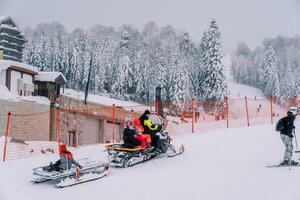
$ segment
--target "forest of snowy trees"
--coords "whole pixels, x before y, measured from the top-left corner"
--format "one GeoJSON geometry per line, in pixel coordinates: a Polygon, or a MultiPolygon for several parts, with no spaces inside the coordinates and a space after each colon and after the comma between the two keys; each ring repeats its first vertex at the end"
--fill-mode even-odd
{"type": "Polygon", "coordinates": [[[245,43],[239,43],[232,57],[232,71],[235,78],[238,82],[260,88],[266,96],[287,97],[296,96],[300,95],[300,36],[296,36],[292,38],[280,37],[272,39],[265,39],[261,47],[259,47],[252,51],[245,43]]]}
{"type": "Polygon", "coordinates": [[[60,23],[40,24],[34,29],[26,28],[25,34],[28,41],[25,47],[23,58],[24,62],[38,67],[40,71],[61,71],[67,79],[69,88],[84,90],[88,79],[88,72],[91,68],[91,75],[89,89],[92,93],[101,94],[105,93],[111,96],[121,99],[130,99],[140,102],[147,102],[153,98],[155,89],[159,85],[162,89],[162,99],[180,101],[193,99],[223,99],[227,93],[227,87],[224,76],[224,67],[221,62],[222,56],[222,47],[221,36],[216,22],[213,18],[210,25],[203,35],[200,44],[193,42],[187,32],[175,30],[172,26],[168,25],[160,28],[153,22],[147,23],[141,31],[130,25],[124,25],[117,29],[100,25],[96,25],[86,30],[79,28],[69,32],[60,23]]]}

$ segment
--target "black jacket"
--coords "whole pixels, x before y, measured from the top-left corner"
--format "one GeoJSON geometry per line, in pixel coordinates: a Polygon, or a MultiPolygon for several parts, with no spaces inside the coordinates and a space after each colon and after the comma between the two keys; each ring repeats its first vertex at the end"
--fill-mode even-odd
{"type": "Polygon", "coordinates": [[[287,116],[283,118],[283,129],[281,130],[281,134],[287,135],[288,136],[292,138],[293,138],[293,129],[295,129],[294,122],[295,118],[291,116],[287,116]]]}
{"type": "Polygon", "coordinates": [[[144,129],[143,133],[149,134],[150,132],[150,130],[148,126],[144,125],[144,121],[149,119],[146,114],[143,114],[139,119],[141,124],[144,129]]]}
{"type": "Polygon", "coordinates": [[[124,145],[122,146],[127,147],[133,147],[141,145],[140,141],[135,138],[135,134],[136,134],[135,130],[133,130],[129,128],[125,128],[123,132],[123,137],[124,145]]]}

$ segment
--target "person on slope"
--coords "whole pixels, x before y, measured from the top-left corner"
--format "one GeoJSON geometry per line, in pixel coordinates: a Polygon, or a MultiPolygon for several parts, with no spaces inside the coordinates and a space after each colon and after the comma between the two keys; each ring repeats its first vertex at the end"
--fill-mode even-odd
{"type": "Polygon", "coordinates": [[[146,143],[147,148],[148,147],[151,147],[151,144],[152,142],[150,134],[148,134],[144,133],[144,129],[143,126],[142,126],[139,118],[135,118],[137,119],[134,119],[134,124],[138,133],[139,136],[143,138],[146,143]]]}
{"type": "Polygon", "coordinates": [[[61,144],[59,148],[59,151],[60,159],[53,164],[52,165],[52,161],[49,166],[43,168],[44,171],[62,171],[71,169],[71,168],[73,164],[81,169],[82,169],[82,166],[73,158],[73,154],[69,151],[68,152],[67,147],[65,144],[61,144]]]}
{"type": "Polygon", "coordinates": [[[299,163],[295,161],[292,160],[293,148],[293,133],[295,129],[294,122],[295,119],[297,114],[297,108],[295,107],[291,107],[289,111],[287,112],[287,116],[283,118],[282,119],[282,128],[280,132],[280,136],[285,146],[284,160],[283,161],[280,165],[298,165],[299,163]]]}
{"type": "Polygon", "coordinates": [[[144,130],[143,133],[146,134],[150,134],[152,142],[152,146],[154,146],[155,147],[154,152],[155,152],[159,153],[162,145],[160,141],[160,137],[155,134],[160,131],[161,127],[158,125],[153,125],[150,119],[149,118],[150,114],[151,114],[149,110],[146,110],[140,118],[139,118],[141,126],[142,126],[144,130]]]}
{"type": "Polygon", "coordinates": [[[141,134],[137,134],[137,133],[132,122],[130,122],[132,121],[127,119],[125,123],[125,126],[123,132],[123,139],[124,143],[123,146],[125,147],[132,148],[137,146],[141,146],[143,150],[147,147],[146,141],[145,140],[142,136],[141,134]]]}

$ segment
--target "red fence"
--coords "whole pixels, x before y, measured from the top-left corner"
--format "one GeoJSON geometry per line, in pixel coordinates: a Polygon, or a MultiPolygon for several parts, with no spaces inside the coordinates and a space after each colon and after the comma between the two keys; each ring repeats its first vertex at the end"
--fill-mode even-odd
{"type": "Polygon", "coordinates": [[[48,112],[37,113],[27,114],[17,114],[8,112],[6,116],[5,138],[4,143],[3,156],[3,160],[10,160],[20,158],[29,157],[35,155],[45,154],[52,153],[56,152],[57,148],[57,143],[51,142],[49,133],[50,113],[48,112]]]}
{"type": "Polygon", "coordinates": [[[50,112],[25,114],[7,113],[1,116],[1,120],[0,127],[6,136],[3,142],[0,140],[3,144],[3,160],[9,160],[43,154],[55,153],[59,144],[64,143],[70,146],[76,147],[82,145],[86,145],[118,141],[122,141],[123,124],[126,118],[130,117],[132,119],[138,117],[147,109],[153,113],[162,115],[161,119],[164,123],[166,130],[171,134],[200,133],[204,131],[222,128],[226,128],[246,126],[250,126],[258,124],[271,124],[275,122],[277,118],[286,115],[287,109],[291,106],[300,106],[298,98],[280,98],[258,99],[250,99],[245,97],[240,99],[233,99],[227,98],[223,100],[211,101],[196,100],[184,101],[173,101],[153,102],[148,105],[140,105],[126,106],[128,105],[95,106],[91,108],[82,109],[51,108],[50,112]]]}

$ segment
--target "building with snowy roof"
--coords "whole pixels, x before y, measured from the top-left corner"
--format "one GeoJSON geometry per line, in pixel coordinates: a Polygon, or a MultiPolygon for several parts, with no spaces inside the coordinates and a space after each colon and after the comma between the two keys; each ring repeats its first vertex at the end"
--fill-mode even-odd
{"type": "Polygon", "coordinates": [[[0,85],[5,86],[6,86],[11,93],[15,95],[26,96],[30,96],[33,94],[34,90],[34,81],[35,77],[38,73],[38,69],[35,67],[22,63],[14,61],[8,60],[0,60],[0,85]]]}
{"type": "Polygon", "coordinates": [[[22,52],[24,45],[26,41],[23,34],[15,23],[10,16],[0,16],[0,59],[10,60],[15,61],[21,62],[22,60],[22,52]]]}
{"type": "Polygon", "coordinates": [[[55,103],[60,94],[60,87],[67,83],[66,79],[62,73],[60,72],[38,72],[38,75],[35,76],[35,95],[47,97],[53,104],[55,103]]]}

